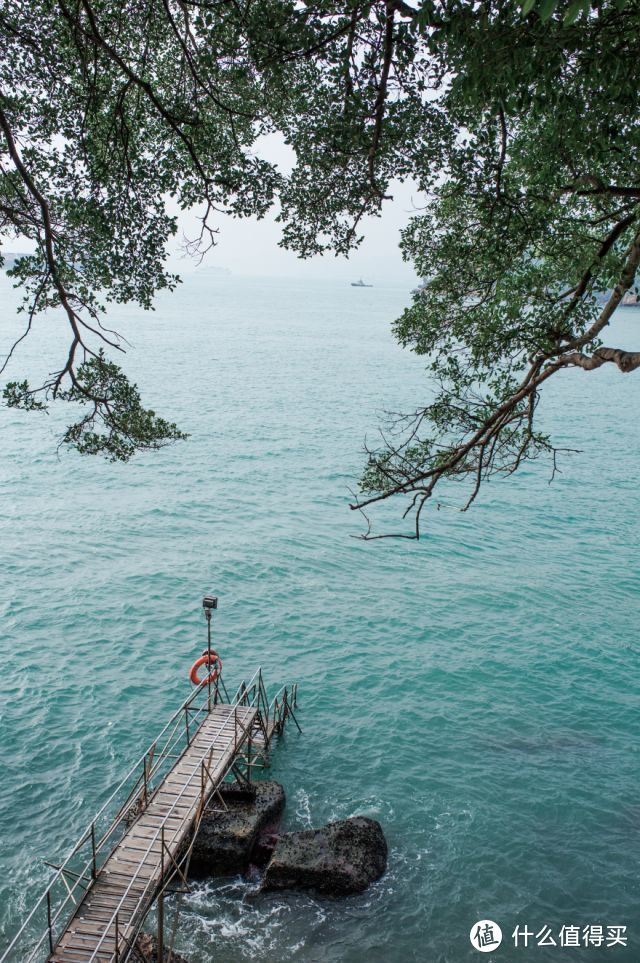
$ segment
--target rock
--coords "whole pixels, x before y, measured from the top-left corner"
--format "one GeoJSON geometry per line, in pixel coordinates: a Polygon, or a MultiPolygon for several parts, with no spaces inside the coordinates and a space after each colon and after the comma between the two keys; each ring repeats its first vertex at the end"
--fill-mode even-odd
{"type": "Polygon", "coordinates": [[[293,888],[312,889],[324,895],[341,896],[361,892],[385,873],[387,858],[387,845],[380,823],[367,817],[355,817],[350,819],[333,822],[320,829],[284,834],[278,838],[272,858],[267,867],[263,886],[264,890],[279,890],[293,888]]]}
{"type": "Polygon", "coordinates": [[[279,838],[279,824],[275,823],[270,823],[261,830],[254,845],[251,858],[252,863],[259,867],[265,867],[272,857],[274,850],[279,838]]]}
{"type": "MultiPolygon", "coordinates": [[[[232,875],[245,872],[253,858],[254,849],[259,849],[256,859],[263,858],[258,854],[264,850],[262,843],[255,847],[261,832],[267,830],[272,833],[277,830],[285,802],[284,789],[275,781],[265,780],[253,783],[249,789],[230,784],[222,789],[222,796],[229,811],[205,813],[195,842],[190,865],[190,874],[197,877],[216,875],[232,875]]],[[[222,807],[214,798],[212,806],[222,807]]]]}
{"type": "MultiPolygon", "coordinates": [[[[136,963],[158,963],[158,956],[157,952],[158,942],[156,937],[143,932],[137,938],[132,951],[131,958],[136,963]]],[[[173,951],[171,955],[171,963],[189,963],[185,958],[173,951]]],[[[167,963],[169,959],[169,951],[165,944],[165,949],[163,963],[167,963]]]]}

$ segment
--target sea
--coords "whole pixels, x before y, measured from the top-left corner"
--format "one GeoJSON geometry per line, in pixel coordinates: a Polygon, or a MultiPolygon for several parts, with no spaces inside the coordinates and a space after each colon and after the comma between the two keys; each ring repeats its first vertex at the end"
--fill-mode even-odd
{"type": "MultiPolygon", "coordinates": [[[[130,343],[122,362],[149,406],[190,433],[188,440],[117,465],[58,447],[70,413],[64,405],[45,414],[0,409],[0,951],[54,872],[46,863],[62,859],[107,794],[189,693],[189,667],[205,646],[202,595],[219,596],[212,632],[230,688],[261,666],[271,692],[286,682],[298,682],[301,734],[291,726],[274,750],[269,775],[282,783],[288,796],[283,828],[297,831],[359,814],[380,820],[390,847],[387,874],[362,895],[336,900],[300,893],[263,894],[241,877],[197,882],[183,900],[176,949],[192,963],[465,963],[482,958],[471,938],[482,920],[501,928],[502,944],[482,947],[489,960],[623,962],[640,960],[640,551],[640,373],[622,375],[615,367],[560,373],[544,388],[539,425],[565,449],[554,478],[548,459],[526,464],[514,477],[491,480],[466,514],[455,487],[424,512],[423,539],[362,541],[367,522],[348,507],[365,461],[364,445],[377,445],[388,414],[412,411],[433,397],[423,360],[397,345],[390,326],[410,300],[410,284],[376,282],[372,288],[354,288],[346,281],[246,277],[201,271],[157,299],[154,312],[114,305],[107,319],[130,343]]],[[[65,324],[54,316],[39,318],[4,377],[35,379],[59,366],[66,350],[65,324]]],[[[3,353],[26,320],[8,278],[0,278],[3,353]]],[[[640,309],[628,308],[615,317],[610,342],[639,348],[640,309]]],[[[371,513],[377,532],[408,531],[399,501],[371,513]]]]}

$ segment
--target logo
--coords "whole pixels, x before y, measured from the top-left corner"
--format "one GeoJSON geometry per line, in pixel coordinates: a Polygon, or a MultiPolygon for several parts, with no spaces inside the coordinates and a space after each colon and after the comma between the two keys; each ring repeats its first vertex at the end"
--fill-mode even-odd
{"type": "Polygon", "coordinates": [[[500,926],[492,920],[481,920],[472,927],[470,933],[470,941],[473,947],[480,952],[486,953],[497,950],[502,941],[502,932],[500,926]]]}

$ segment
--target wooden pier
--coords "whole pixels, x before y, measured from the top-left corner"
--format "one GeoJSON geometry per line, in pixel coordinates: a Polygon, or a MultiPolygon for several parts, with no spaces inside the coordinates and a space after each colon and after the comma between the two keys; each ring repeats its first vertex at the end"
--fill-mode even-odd
{"type": "Polygon", "coordinates": [[[205,810],[225,806],[218,791],[227,777],[250,783],[253,769],[266,766],[272,737],[282,731],[289,716],[295,720],[296,687],[283,687],[269,704],[260,669],[248,684],[242,683],[232,700],[221,681],[203,683],[182,706],[110,797],[62,865],[12,942],[0,958],[0,963],[37,963],[125,963],[134,950],[135,941],[153,904],[157,902],[159,939],[163,938],[164,896],[169,886],[188,890],[187,874],[192,847],[205,810]]]}

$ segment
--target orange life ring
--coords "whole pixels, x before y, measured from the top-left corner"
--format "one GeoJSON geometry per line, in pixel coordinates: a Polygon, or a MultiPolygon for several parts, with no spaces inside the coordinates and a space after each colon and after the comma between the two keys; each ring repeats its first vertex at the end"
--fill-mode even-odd
{"type": "Polygon", "coordinates": [[[190,671],[190,680],[193,684],[198,686],[206,682],[215,682],[220,676],[222,668],[221,660],[218,654],[213,649],[210,651],[205,651],[201,657],[195,661],[190,671]],[[204,665],[208,665],[213,666],[209,676],[204,679],[200,679],[198,675],[198,669],[204,665]]]}

